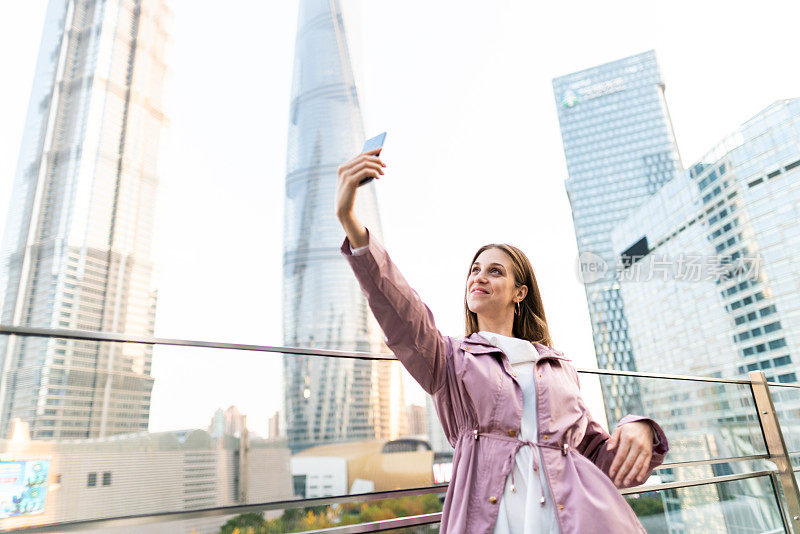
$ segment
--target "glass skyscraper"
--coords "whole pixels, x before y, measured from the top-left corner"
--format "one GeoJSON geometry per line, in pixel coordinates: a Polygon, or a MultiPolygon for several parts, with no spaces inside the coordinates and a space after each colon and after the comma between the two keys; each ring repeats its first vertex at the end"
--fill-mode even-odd
{"type": "MultiPolygon", "coordinates": [[[[728,378],[744,378],[749,371],[763,370],[770,382],[796,384],[800,375],[800,341],[793,333],[800,329],[800,300],[796,294],[800,283],[800,211],[800,98],[776,102],[752,118],[650,198],[612,232],[614,253],[627,256],[632,249],[640,251],[620,276],[621,293],[629,323],[629,334],[638,364],[652,372],[728,378]]],[[[734,457],[755,454],[762,440],[760,427],[747,419],[753,415],[752,396],[748,387],[737,400],[713,382],[695,390],[656,380],[647,382],[640,392],[649,412],[680,445],[670,452],[672,462],[709,457],[734,457]]],[[[701,506],[696,494],[681,489],[665,502],[670,509],[668,521],[675,532],[766,532],[771,522],[768,512],[740,497],[747,509],[737,511],[732,505],[713,510],[701,506]]],[[[784,434],[791,438],[800,434],[799,398],[772,387],[784,434]]],[[[683,477],[700,478],[725,473],[716,466],[703,465],[684,470],[683,477]]],[[[727,471],[750,468],[732,463],[727,471]]],[[[721,494],[719,500],[732,498],[721,494]]]]}
{"type": "MultiPolygon", "coordinates": [[[[584,271],[584,283],[590,315],[597,361],[600,368],[631,371],[636,369],[633,350],[627,331],[627,319],[617,284],[614,279],[615,261],[610,238],[611,230],[674,175],[681,165],[664,96],[664,85],[653,50],[644,53],[556,78],[553,83],[568,173],[566,188],[571,206],[581,265],[593,265],[601,269],[584,271]]],[[[601,381],[610,426],[627,413],[640,413],[642,408],[635,381],[622,377],[603,377],[601,381]]]]}
{"type": "MultiPolygon", "coordinates": [[[[164,0],[51,0],[48,6],[2,247],[2,324],[152,334],[156,302],[151,254],[161,132],[166,122],[162,99],[166,73],[165,52],[172,13],[164,0]]],[[[18,418],[29,423],[33,439],[86,438],[147,430],[150,405],[152,348],[147,346],[2,336],[0,340],[0,392],[2,433],[7,436],[11,419],[18,418]]]]}
{"type": "MultiPolygon", "coordinates": [[[[364,140],[362,118],[345,27],[345,18],[337,0],[300,0],[290,116],[286,180],[283,275],[283,319],[284,345],[375,352],[386,351],[382,334],[348,265],[339,250],[344,234],[333,210],[338,165],[360,153],[364,140]]],[[[400,398],[402,385],[397,364],[379,364],[361,360],[287,355],[284,359],[286,429],[290,447],[295,451],[314,445],[349,440],[396,436],[401,432],[406,407],[400,398]]],[[[356,207],[358,214],[373,236],[382,239],[374,182],[360,188],[356,207]]]]}

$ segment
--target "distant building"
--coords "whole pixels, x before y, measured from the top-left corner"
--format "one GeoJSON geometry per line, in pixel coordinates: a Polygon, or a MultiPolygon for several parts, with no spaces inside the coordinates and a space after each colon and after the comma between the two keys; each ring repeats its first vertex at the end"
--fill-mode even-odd
{"type": "MultiPolygon", "coordinates": [[[[611,230],[682,169],[664,94],[665,87],[654,51],[640,54],[562,76],[552,80],[568,173],[566,187],[572,211],[580,260],[587,268],[583,279],[591,321],[597,362],[600,368],[626,371],[651,370],[640,366],[628,336],[626,312],[612,273],[588,269],[614,263],[611,239],[611,230]]],[[[642,412],[637,382],[629,377],[601,377],[608,422],[611,427],[625,414],[642,412]]]]}
{"type": "Polygon", "coordinates": [[[240,412],[236,406],[231,406],[224,411],[224,434],[236,437],[240,437],[245,429],[246,427],[246,420],[245,415],[240,412]]]}
{"type": "MultiPolygon", "coordinates": [[[[332,208],[338,165],[360,153],[365,139],[361,110],[350,52],[345,13],[338,1],[300,0],[299,7],[293,81],[291,95],[287,156],[283,262],[283,342],[287,346],[369,352],[386,352],[382,333],[371,313],[359,286],[339,248],[344,235],[332,208]]],[[[405,433],[405,405],[397,363],[300,355],[284,355],[285,434],[293,452],[312,446],[343,441],[390,438],[405,433]]],[[[359,216],[375,238],[383,239],[374,182],[361,187],[356,203],[359,216]]]]}
{"type": "MultiPolygon", "coordinates": [[[[0,256],[1,324],[153,335],[157,293],[153,283],[153,240],[162,133],[167,123],[163,99],[167,74],[167,51],[172,14],[166,0],[114,1],[49,1],[0,256]]],[[[33,439],[75,439],[101,437],[148,430],[152,385],[152,346],[132,343],[104,343],[63,339],[1,336],[0,341],[0,435],[8,436],[10,420],[18,418],[29,423],[33,439]]]]}
{"type": "Polygon", "coordinates": [[[425,407],[423,406],[412,404],[408,406],[409,434],[415,436],[427,435],[427,429],[425,413],[425,407]]]}
{"type": "MultiPolygon", "coordinates": [[[[289,450],[281,443],[253,440],[243,447],[240,440],[229,435],[217,440],[202,429],[116,436],[111,438],[70,441],[29,441],[20,431],[13,440],[0,440],[0,470],[4,471],[26,462],[48,473],[43,507],[33,513],[0,519],[0,530],[48,524],[58,522],[177,511],[288,499],[292,497],[289,450]]],[[[178,521],[112,530],[116,532],[180,533],[217,532],[230,515],[178,521]]]]}
{"type": "Polygon", "coordinates": [[[310,448],[292,456],[291,465],[294,492],[297,497],[309,498],[376,491],[384,491],[428,486],[432,484],[434,454],[427,441],[411,438],[395,440],[375,440],[324,445],[310,448]]]}
{"type": "Polygon", "coordinates": [[[428,438],[432,448],[436,453],[451,452],[455,449],[449,443],[442,426],[434,405],[431,395],[426,395],[425,415],[427,432],[428,438]]]}
{"type": "Polygon", "coordinates": [[[268,420],[267,439],[272,439],[272,440],[281,438],[280,425],[280,413],[276,411],[268,420]]]}

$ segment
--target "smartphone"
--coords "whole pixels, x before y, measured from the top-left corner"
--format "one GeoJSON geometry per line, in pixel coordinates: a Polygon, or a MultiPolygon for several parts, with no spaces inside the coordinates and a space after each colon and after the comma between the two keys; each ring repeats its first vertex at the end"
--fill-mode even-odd
{"type": "MultiPolygon", "coordinates": [[[[366,152],[374,150],[382,147],[386,136],[386,132],[384,132],[372,138],[371,138],[366,141],[362,150],[362,154],[366,152]]],[[[366,184],[373,180],[373,177],[363,178],[359,184],[359,186],[366,184]]]]}

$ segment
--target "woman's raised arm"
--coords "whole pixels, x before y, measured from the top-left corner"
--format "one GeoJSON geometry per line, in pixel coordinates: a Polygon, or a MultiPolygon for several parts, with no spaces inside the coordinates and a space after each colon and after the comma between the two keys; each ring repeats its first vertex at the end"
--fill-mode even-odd
{"type": "Polygon", "coordinates": [[[336,196],[335,203],[337,216],[346,233],[352,248],[359,248],[368,245],[368,237],[366,228],[360,223],[355,214],[354,204],[358,188],[362,180],[366,178],[379,178],[385,166],[378,156],[382,148],[378,148],[359,155],[338,167],[336,196]]]}
{"type": "Polygon", "coordinates": [[[359,183],[366,177],[380,177],[384,165],[377,156],[379,149],[358,156],[339,167],[336,197],[336,213],[347,235],[342,250],[352,268],[373,313],[385,334],[387,344],[408,371],[427,393],[434,394],[445,384],[448,341],[437,329],[431,312],[401,274],[383,247],[358,220],[354,212],[354,203],[359,183]],[[368,247],[362,254],[354,255],[350,250],[364,247],[368,247]]]}

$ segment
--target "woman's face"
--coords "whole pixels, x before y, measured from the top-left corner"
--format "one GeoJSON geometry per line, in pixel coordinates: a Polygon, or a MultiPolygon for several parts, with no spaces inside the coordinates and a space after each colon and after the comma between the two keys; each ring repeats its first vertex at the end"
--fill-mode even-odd
{"type": "Polygon", "coordinates": [[[482,252],[476,259],[471,268],[466,285],[466,297],[468,308],[474,313],[488,317],[492,316],[499,317],[513,312],[516,298],[524,297],[524,287],[516,288],[513,274],[511,258],[502,249],[490,248],[482,252]]]}

